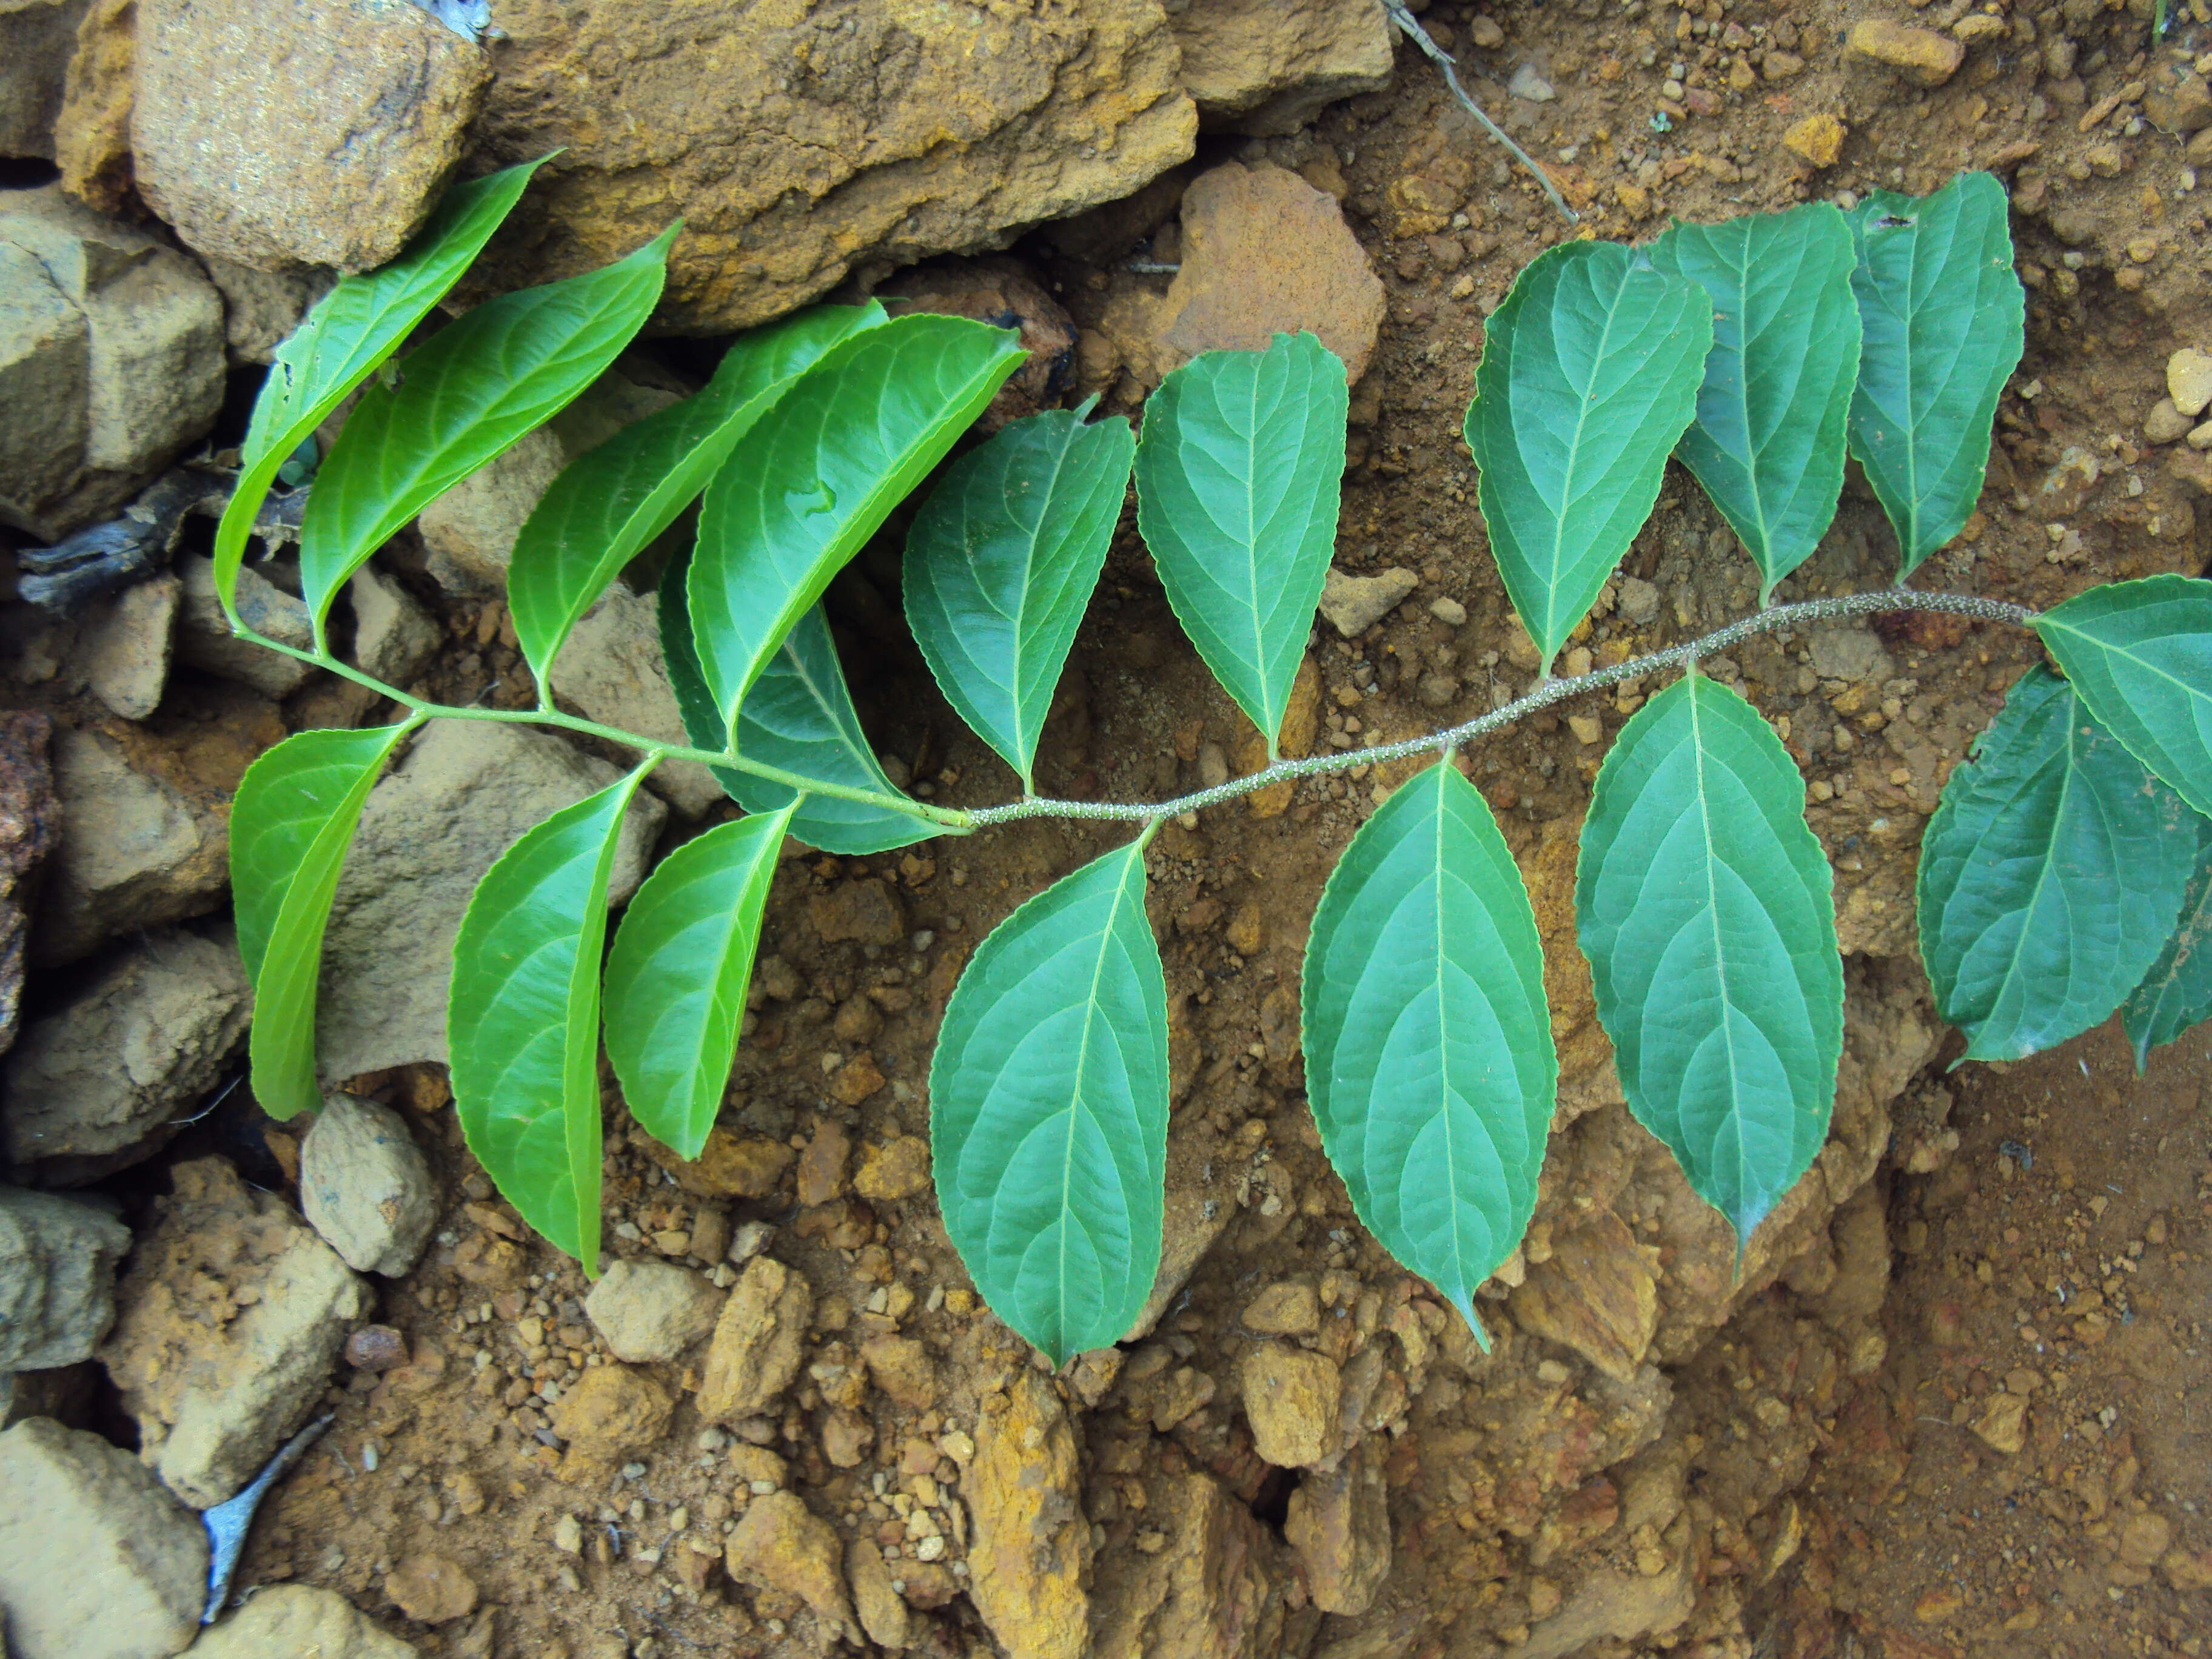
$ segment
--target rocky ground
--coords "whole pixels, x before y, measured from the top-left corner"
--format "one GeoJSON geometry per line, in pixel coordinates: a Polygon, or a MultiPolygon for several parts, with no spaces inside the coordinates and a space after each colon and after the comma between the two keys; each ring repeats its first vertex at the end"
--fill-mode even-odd
{"type": "MultiPolygon", "coordinates": [[[[792,849],[778,873],[739,1061],[706,1157],[683,1164],[607,1103],[608,1273],[595,1285],[526,1230],[467,1157],[443,1076],[449,938],[476,877],[521,828],[611,778],[617,752],[477,723],[431,730],[373,795],[333,918],[320,1048],[333,1096],[313,1126],[264,1119],[241,1079],[250,995],[226,928],[226,803],[246,763],[291,729],[378,719],[368,696],[222,635],[197,520],[173,562],[69,618],[0,605],[0,1091],[11,1180],[0,1193],[0,1599],[19,1656],[169,1656],[191,1640],[207,1585],[203,1510],[231,1498],[303,1423],[328,1425],[265,1501],[235,1581],[249,1599],[192,1652],[669,1658],[690,1651],[1241,1658],[2199,1652],[2212,1580],[2201,1349],[2208,1181],[2197,1037],[2160,1056],[2140,1086],[2110,1031],[2014,1069],[1957,1073],[1912,956],[1912,849],[1947,772],[2036,653],[2028,639],[1948,618],[1763,636],[1705,665],[1757,702],[1796,754],[1836,875],[1849,1021],[1833,1139],[1735,1271],[1732,1242],[1623,1108],[1571,929],[1574,837],[1605,743],[1647,690],[1632,682],[1487,740],[1468,761],[1528,877],[1545,937],[1563,1090],[1536,1224],[1480,1302],[1492,1352],[1359,1230],[1305,1111],[1295,1016],[1297,954],[1329,861],[1398,775],[1388,766],[1283,789],[1162,830],[1151,866],[1173,1015],[1168,1265],[1139,1328],[1054,1376],[979,1306],[928,1195],[927,1055],[972,945],[1025,896],[1107,842],[1083,826],[1030,823],[862,860],[792,849]]],[[[62,0],[0,14],[28,94],[0,94],[0,515],[27,550],[111,514],[184,454],[237,441],[262,362],[336,266],[388,258],[444,173],[568,147],[477,282],[487,289],[596,264],[686,213],[659,335],[550,425],[433,506],[355,582],[345,621],[356,656],[392,684],[517,708],[536,699],[501,595],[515,526],[566,459],[700,381],[726,332],[824,294],[1018,321],[1036,356],[999,414],[1094,393],[1123,414],[1191,352],[1310,327],[1358,374],[1339,550],[1289,738],[1346,750],[1460,720],[1519,693],[1537,667],[1489,562],[1459,428],[1487,314],[1536,251],[1572,233],[1363,0],[1085,0],[943,12],[817,3],[700,19],[686,8],[514,0],[489,44],[407,6],[312,0],[276,57],[258,8],[62,0]]],[[[1923,583],[2044,605],[2091,582],[2212,562],[2212,431],[2193,378],[2212,343],[2212,106],[2203,0],[2154,47],[2147,15],[2107,5],[1431,4],[1420,20],[1601,237],[1995,169],[2009,184],[2030,325],[1978,514],[1923,583]]],[[[1149,799],[1252,769],[1257,739],[1183,644],[1128,520],[1055,704],[1038,783],[1054,793],[1149,799]]],[[[897,618],[897,520],[830,599],[869,732],[900,782],[963,805],[1002,799],[1013,781],[945,708],[897,618]]],[[[1569,659],[1604,664],[1698,633],[1753,606],[1753,568],[1686,476],[1678,475],[1569,659]]],[[[562,702],[599,720],[673,735],[644,570],[593,614],[553,674],[562,702]]],[[[1888,532],[1859,483],[1786,599],[1889,581],[1888,532]]],[[[706,775],[668,769],[635,809],[616,884],[726,807],[706,775]]],[[[305,626],[282,557],[250,571],[246,602],[276,637],[305,626]]]]}

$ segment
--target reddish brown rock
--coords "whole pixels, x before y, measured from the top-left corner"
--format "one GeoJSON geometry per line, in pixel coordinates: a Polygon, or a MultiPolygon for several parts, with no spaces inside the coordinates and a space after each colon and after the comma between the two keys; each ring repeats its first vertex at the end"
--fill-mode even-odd
{"type": "Polygon", "coordinates": [[[1009,422],[1060,404],[1072,383],[1077,332],[1071,317],[1018,260],[1003,257],[939,260],[897,275],[878,290],[876,296],[893,316],[915,312],[965,317],[1000,328],[1017,330],[1028,359],[998,391],[975,425],[978,433],[994,433],[1009,422]]]}

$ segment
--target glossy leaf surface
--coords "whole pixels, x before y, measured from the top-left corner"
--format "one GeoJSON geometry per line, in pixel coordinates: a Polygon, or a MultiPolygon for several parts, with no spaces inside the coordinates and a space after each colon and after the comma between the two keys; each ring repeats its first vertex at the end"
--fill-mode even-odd
{"type": "Polygon", "coordinates": [[[1021,907],[985,939],[957,983],[943,1022],[931,1072],[931,1127],[937,1191],[946,1230],[991,1310],[1058,1365],[1075,1352],[1118,1341],[1145,1304],[1161,1261],[1168,1093],[1165,980],[1146,911],[1142,840],[1086,864],[1021,907]]]}
{"type": "Polygon", "coordinates": [[[1146,401],[1136,464],[1139,527],[1176,617],[1217,680],[1266,737],[1273,757],[1334,549],[1345,459],[1348,395],[1344,365],[1311,334],[1277,334],[1265,351],[1208,351],[1172,371],[1146,401]]]}
{"type": "Polygon", "coordinates": [[[601,1120],[598,1067],[600,971],[610,878],[625,811],[646,769],[641,769],[527,830],[490,868],[477,886],[456,938],[448,1014],[451,1079],[457,1112],[469,1146],[498,1188],[532,1226],[596,1277],[600,1231],[601,1120]]]}
{"type": "Polygon", "coordinates": [[[2014,684],[1997,719],[1951,775],[1923,837],[1916,900],[1921,951],[1940,1013],[1970,1039],[1965,1059],[2014,1060],[2051,1048],[2104,1020],[2144,978],[2172,933],[2195,860],[2197,838],[2182,801],[2154,780],[2084,708],[2069,684],[2038,665],[2014,684]]]}
{"type": "Polygon", "coordinates": [[[1712,304],[1698,283],[1657,270],[1644,252],[1603,241],[1572,241],[1549,249],[1524,269],[1488,323],[1464,436],[1480,469],[1479,502],[1508,592],[1538,649],[1546,671],[1619,562],[1655,505],[1668,456],[1693,417],[1712,332],[1712,304]]]}
{"type": "Polygon", "coordinates": [[[343,277],[313,307],[299,328],[278,347],[259,392],[241,453],[241,475],[217,530],[214,556],[216,587],[228,606],[254,516],[278,471],[357,386],[392,353],[462,275],[519,199],[534,172],[545,157],[452,187],[400,258],[374,272],[343,277]]]}
{"type": "Polygon", "coordinates": [[[1540,940],[1528,896],[1487,804],[1453,765],[1435,764],[1400,787],[1358,831],[1332,872],[1314,919],[1304,965],[1304,1042],[1310,1098],[1325,1151],[1346,1183],[1360,1220],[1401,1265],[1429,1279],[1488,1344],[1471,1304],[1474,1290],[1513,1253],[1533,1213],[1558,1079],[1540,940]]]}
{"type": "Polygon", "coordinates": [[[640,1126],[687,1159],[697,1158],[719,1114],[736,1048],[763,915],[790,813],[787,809],[714,826],[668,854],[626,907],[605,966],[604,1006],[606,1048],[629,1109],[640,1126]]]}
{"type": "Polygon", "coordinates": [[[1011,332],[956,317],[914,313],[863,331],[829,351],[778,406],[774,420],[758,423],[739,441],[706,490],[690,576],[689,605],[702,673],[727,730],[735,731],[736,710],[793,628],[816,603],[836,572],[944,456],[1024,356],[1011,332]]]}
{"type": "MultiPolygon", "coordinates": [[[[822,782],[897,795],[861,728],[825,617],[818,605],[802,617],[767,665],[740,710],[739,735],[743,751],[750,759],[822,782]]],[[[844,855],[863,854],[910,845],[935,833],[909,813],[814,793],[799,800],[796,788],[731,768],[713,768],[717,781],[750,813],[774,812],[798,802],[787,831],[811,846],[844,855]]],[[[693,746],[720,750],[727,738],[697,663],[686,615],[686,561],[675,561],[664,576],[659,592],[659,624],[668,673],[693,746]]]]}
{"type": "Polygon", "coordinates": [[[1593,969],[1596,1006],[1632,1113],[1674,1152],[1693,1189],[1729,1220],[1741,1245],[1808,1168],[1825,1139],[1833,1103],[1842,1038],[1843,988],[1827,861],[1803,817],[1804,782],[1779,738],[1746,699],[1706,678],[1692,674],[1653,696],[1627,723],[1601,769],[1583,836],[1576,892],[1580,944],[1593,969]]]}
{"type": "Polygon", "coordinates": [[[1875,191],[1849,216],[1857,256],[1852,281],[1863,325],[1862,356],[1849,424],[1850,446],[1881,504],[1900,544],[1900,580],[1958,533],[1974,510],[1984,483],[1997,396],[2022,356],[2025,294],[2014,270],[2004,187],[1990,174],[1968,172],[1925,198],[1875,191]]]}
{"type": "Polygon", "coordinates": [[[2094,586],[2040,616],[2033,625],[2089,709],[2139,760],[2200,813],[2212,813],[2212,581],[2163,574],[2148,579],[2094,586]]]}
{"type": "Polygon", "coordinates": [[[2176,926],[2153,967],[2122,1006],[2123,1024],[2133,1048],[2139,1073],[2146,1067],[2150,1050],[2174,1040],[2212,1014],[2212,820],[2192,813],[2197,837],[2196,863],[2185,891],[2176,926]]]}
{"type": "Polygon", "coordinates": [[[650,314],[661,293],[667,250],[678,232],[674,228],[611,266],[490,300],[442,329],[365,391],[319,473],[302,524],[300,559],[303,595],[319,631],[333,599],[353,573],[379,546],[432,501],[566,406],[609,367],[650,314]]]}
{"type": "Polygon", "coordinates": [[[639,420],[568,464],[539,499],[516,538],[507,577],[508,598],[520,649],[541,684],[568,634],[627,563],[659,536],[699,493],[738,441],[837,343],[884,319],[882,308],[872,301],[864,307],[817,307],[742,337],[726,351],[711,382],[696,395],[639,420]]]}
{"type": "Polygon", "coordinates": [[[1118,418],[1085,423],[1093,399],[1077,410],[1048,410],[1012,422],[951,466],[915,519],[905,547],[903,600],[914,635],[941,690],[969,726],[1003,757],[1032,791],[1035,750],[1062,670],[1104,561],[1127,489],[1136,442],[1127,422],[1118,418]]]}
{"type": "Polygon", "coordinates": [[[316,1012],[324,933],[347,849],[368,794],[394,748],[415,726],[411,723],[362,730],[311,730],[289,737],[258,757],[246,771],[234,799],[230,823],[230,866],[239,946],[256,994],[249,1052],[253,1092],[263,1110],[281,1120],[320,1105],[315,1060],[316,1012]]]}
{"type": "Polygon", "coordinates": [[[1678,222],[1650,246],[1656,268],[1698,283],[1713,302],[1714,340],[1697,398],[1697,417],[1675,449],[1735,531],[1760,569],[1762,605],[1778,581],[1810,556],[1834,515],[1843,483],[1846,422],[1858,364],[1861,325],[1850,282],[1855,257],[1850,226],[1832,204],[1809,203],[1781,213],[1746,215],[1712,227],[1678,222]]]}

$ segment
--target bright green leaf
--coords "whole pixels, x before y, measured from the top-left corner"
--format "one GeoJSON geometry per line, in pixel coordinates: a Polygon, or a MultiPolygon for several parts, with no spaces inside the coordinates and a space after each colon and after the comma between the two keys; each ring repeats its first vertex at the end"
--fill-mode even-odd
{"type": "Polygon", "coordinates": [[[380,544],[432,501],[562,409],[603,373],[649,316],[661,293],[667,251],[679,228],[674,228],[612,266],[489,301],[444,328],[364,392],[318,476],[302,524],[300,560],[303,593],[319,634],[333,599],[353,573],[380,544]]]}
{"type": "Polygon", "coordinates": [[[540,498],[517,536],[507,575],[508,598],[520,648],[541,685],[568,633],[627,563],[662,532],[701,490],[735,445],[830,347],[885,319],[873,301],[862,307],[817,307],[743,337],[727,350],[712,380],[698,395],[638,421],[568,464],[540,498]]]}
{"type": "Polygon", "coordinates": [[[1128,424],[1119,418],[1085,424],[1094,399],[1076,411],[1048,410],[1013,422],[949,467],[908,532],[903,566],[904,606],[915,639],[941,690],[972,729],[1003,757],[1032,792],[1036,747],[1066,657],[1104,561],[1126,492],[1136,443],[1128,424]]]}
{"type": "Polygon", "coordinates": [[[262,1109],[281,1120],[319,1105],[315,1054],[317,998],[324,933],[343,859],[368,793],[396,746],[417,722],[364,730],[311,730],[292,736],[263,754],[246,771],[234,799],[230,824],[230,864],[238,943],[256,994],[249,1049],[252,1088],[262,1109]]]}
{"type": "Polygon", "coordinates": [[[1311,1107],[1327,1154],[1346,1183],[1358,1218],[1399,1262],[1428,1279],[1462,1313],[1486,1349],[1472,1294],[1515,1249],[1533,1213],[1558,1079],[1539,933],[1519,872],[1486,803],[1453,765],[1436,764],[1400,787],[1356,834],[1331,874],[1315,915],[1304,962],[1303,1042],[1311,1107]]]}
{"type": "Polygon", "coordinates": [[[2014,270],[2005,190],[1990,173],[1967,172],[1926,198],[1875,191],[1849,216],[1857,258],[1852,280],[1862,320],[1863,343],[1849,425],[1850,446],[1893,526],[1900,546],[1900,580],[1958,533],[1975,508],[1983,484],[1998,394],[2022,355],[2025,295],[2014,270]]]}
{"type": "Polygon", "coordinates": [[[1022,906],[984,940],[957,985],[943,1021],[929,1082],[933,1167],[945,1227],[988,1304],[1010,1326],[1059,1365],[1077,1352],[1115,1344],[1134,1321],[1150,1293],[1161,1260],[1168,1094],[1165,994],[1161,957],[1145,912],[1144,837],[1082,866],[1022,906]]]}
{"type": "Polygon", "coordinates": [[[736,733],[736,711],[787,635],[896,505],[933,468],[1024,356],[1013,333],[957,317],[914,313],[865,331],[830,350],[778,406],[775,416],[748,432],[707,487],[690,578],[689,605],[702,672],[728,731],[736,733]]]}
{"type": "Polygon", "coordinates": [[[2176,927],[2154,964],[2122,1006],[2123,1025],[2133,1046],[2139,1073],[2146,1067],[2150,1051],[2178,1037],[2212,1014],[2212,951],[2204,947],[2212,937],[2212,819],[2192,813],[2197,837],[2195,866],[2185,892],[2176,927]]]}
{"type": "Polygon", "coordinates": [[[601,1120],[598,1067],[600,972],[610,879],[626,809],[651,763],[525,832],[486,872],[472,897],[456,938],[447,1014],[451,1080],[457,1113],[469,1146],[497,1187],[531,1225],[596,1275],[600,1231],[601,1120]]]}
{"type": "Polygon", "coordinates": [[[2202,814],[2212,814],[2212,581],[2163,574],[2146,579],[2095,586],[2043,614],[2033,624],[2088,708],[2138,760],[2202,814]]]}
{"type": "Polygon", "coordinates": [[[532,175],[549,155],[451,188],[400,258],[373,273],[343,277],[315,305],[300,327],[278,348],[259,392],[241,453],[241,472],[217,531],[214,555],[216,585],[228,610],[255,515],[278,471],[355,388],[398,347],[468,267],[520,197],[532,175]]]}
{"type": "Polygon", "coordinates": [[[2103,1021],[2143,979],[2172,934],[2195,860],[2197,838],[2181,800],[2158,783],[2084,708],[2069,684],[2039,665],[2014,684],[1999,716],[1949,778],[1923,837],[1916,896],[1921,951],[1940,1013],[1970,1039],[1965,1059],[2015,1060],[2052,1047],[2103,1021]]]}
{"type": "MultiPolygon", "coordinates": [[[[818,605],[799,620],[767,665],[740,709],[739,740],[747,758],[822,782],[897,795],[860,726],[825,617],[818,605]]],[[[819,793],[799,794],[796,788],[732,768],[713,768],[717,781],[750,814],[774,812],[797,801],[788,832],[811,846],[844,855],[865,854],[909,845],[937,833],[911,813],[819,793]]],[[[686,612],[686,560],[677,560],[665,574],[659,591],[659,625],[667,669],[692,746],[719,750],[726,741],[720,718],[698,666],[686,612]]]]}
{"type": "Polygon", "coordinates": [[[732,1066],[765,904],[790,816],[787,809],[714,826],[672,852],[641,885],[626,908],[606,963],[604,992],[606,1048],[631,1114],[642,1127],[687,1159],[696,1158],[715,1122],[732,1066]]]}
{"type": "Polygon", "coordinates": [[[1524,269],[1489,322],[1463,433],[1480,470],[1479,501],[1506,588],[1547,669],[1622,558],[1655,504],[1668,456],[1694,416],[1704,362],[1713,339],[1711,302],[1698,283],[1656,270],[1644,252],[1606,241],[1571,241],[1549,249],[1524,269]]]}
{"type": "Polygon", "coordinates": [[[1762,573],[1761,605],[1769,602],[1775,585],[1811,556],[1834,515],[1844,475],[1845,428],[1860,352],[1860,321],[1850,282],[1855,257],[1850,226],[1832,204],[1810,203],[1778,213],[1746,215],[1712,227],[1678,222],[1650,246],[1651,262],[1661,271],[1695,281],[1707,291],[1714,307],[1714,341],[1697,399],[1697,416],[1675,450],[1736,532],[1762,573]]]}
{"type": "Polygon", "coordinates": [[[1146,403],[1136,465],[1139,527],[1176,617],[1218,681],[1265,736],[1272,759],[1334,549],[1345,460],[1348,394],[1344,364],[1310,334],[1278,334],[1264,351],[1207,351],[1169,374],[1146,403]]]}
{"type": "Polygon", "coordinates": [[[1582,838],[1576,896],[1580,944],[1593,969],[1596,1005],[1632,1112],[1674,1152],[1693,1189],[1731,1222],[1741,1246],[1808,1166],[1826,1139],[1843,1039],[1843,988],[1827,863],[1803,816],[1804,783],[1781,741],[1748,702],[1712,680],[1692,673],[1653,697],[1625,726],[1600,771],[1582,838]]]}

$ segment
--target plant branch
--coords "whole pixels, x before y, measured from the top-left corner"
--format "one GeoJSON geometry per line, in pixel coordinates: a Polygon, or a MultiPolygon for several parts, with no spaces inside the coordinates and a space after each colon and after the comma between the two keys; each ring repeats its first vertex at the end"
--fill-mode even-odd
{"type": "Polygon", "coordinates": [[[1542,188],[1547,197],[1570,223],[1579,223],[1579,216],[1574,211],[1546,172],[1474,101],[1460,82],[1453,59],[1439,47],[1401,0],[1382,0],[1391,21],[1424,53],[1438,65],[1455,100],[1477,119],[1493,139],[1517,160],[1542,188]]]}
{"type": "Polygon", "coordinates": [[[1653,674],[1715,653],[1747,637],[1836,617],[1908,611],[1948,613],[2027,626],[2038,613],[2024,605],[1978,597],[1893,588],[1769,607],[1693,641],[1578,676],[1543,681],[1520,699],[1453,727],[1419,738],[1277,763],[1253,774],[1166,801],[1153,803],[1096,802],[1037,798],[970,811],[967,822],[977,828],[1028,818],[1053,817],[1123,821],[1161,818],[1217,805],[1283,781],[1332,773],[1382,762],[1449,750],[1534,712],[1592,690],[1653,674]]]}

